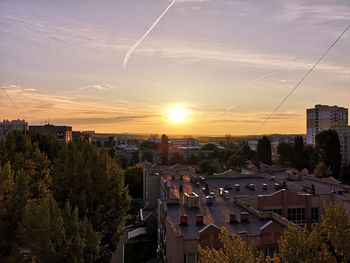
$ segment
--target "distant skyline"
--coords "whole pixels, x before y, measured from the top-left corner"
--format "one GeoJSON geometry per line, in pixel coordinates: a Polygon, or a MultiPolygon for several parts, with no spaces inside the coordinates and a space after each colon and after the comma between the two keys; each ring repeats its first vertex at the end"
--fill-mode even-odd
{"type": "MultiPolygon", "coordinates": [[[[318,58],[350,23],[350,2],[346,0],[286,0],[246,1],[240,0],[178,0],[133,53],[123,70],[123,60],[128,50],[149,28],[172,1],[168,0],[113,0],[108,1],[76,0],[49,1],[41,0],[0,0],[0,84],[15,102],[27,120],[32,124],[45,123],[49,118],[52,123],[70,125],[76,130],[94,130],[98,132],[123,133],[193,134],[218,135],[222,134],[243,135],[252,134],[265,118],[288,93],[318,58]],[[169,121],[169,110],[174,108],[186,109],[186,122],[169,121]]],[[[261,130],[259,134],[278,133],[306,133],[306,109],[318,104],[324,104],[350,107],[350,34],[348,31],[310,76],[261,130]]],[[[0,89],[0,119],[16,119],[22,117],[0,89]]]]}

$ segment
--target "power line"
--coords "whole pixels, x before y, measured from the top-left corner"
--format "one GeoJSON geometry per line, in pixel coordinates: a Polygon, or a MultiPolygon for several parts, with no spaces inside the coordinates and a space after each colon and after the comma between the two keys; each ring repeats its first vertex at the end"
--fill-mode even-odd
{"type": "Polygon", "coordinates": [[[3,91],[8,98],[11,102],[14,108],[18,111],[22,118],[22,119],[26,119],[25,118],[24,116],[18,107],[17,106],[15,102],[14,101],[7,92],[5,88],[2,86],[0,86],[3,91]]]}
{"type": "MultiPolygon", "coordinates": [[[[350,23],[345,29],[338,37],[322,55],[316,62],[306,73],[303,77],[293,88],[287,95],[277,106],[265,119],[257,129],[255,130],[254,135],[268,122],[273,115],[284,103],[296,90],[304,81],[316,67],[336,44],[346,32],[350,27],[350,23]]],[[[236,155],[242,150],[245,145],[244,143],[237,151],[235,154],[236,155]]]]}

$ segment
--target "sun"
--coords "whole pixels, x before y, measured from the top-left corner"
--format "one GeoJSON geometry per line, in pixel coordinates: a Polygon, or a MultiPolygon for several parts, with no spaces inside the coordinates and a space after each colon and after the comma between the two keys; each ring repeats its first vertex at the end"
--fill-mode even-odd
{"type": "Polygon", "coordinates": [[[170,122],[180,124],[178,123],[183,123],[187,120],[188,116],[190,113],[190,111],[185,108],[181,107],[173,107],[169,109],[167,113],[167,116],[170,122]]]}

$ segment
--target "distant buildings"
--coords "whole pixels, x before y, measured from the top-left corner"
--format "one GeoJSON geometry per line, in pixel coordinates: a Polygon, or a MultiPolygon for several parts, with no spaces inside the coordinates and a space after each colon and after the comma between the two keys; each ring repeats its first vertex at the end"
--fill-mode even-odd
{"type": "Polygon", "coordinates": [[[342,165],[345,165],[350,164],[350,126],[347,126],[343,127],[337,127],[333,129],[337,131],[339,138],[341,147],[342,165]]]}
{"type": "Polygon", "coordinates": [[[0,138],[5,136],[12,131],[17,130],[28,130],[28,124],[25,120],[21,120],[17,119],[19,120],[4,120],[1,122],[0,123],[0,138]]]}
{"type": "Polygon", "coordinates": [[[47,125],[39,126],[29,126],[29,130],[38,133],[47,134],[51,134],[53,135],[59,140],[66,143],[72,140],[72,127],[70,126],[57,126],[49,124],[45,124],[47,125]]]}
{"type": "Polygon", "coordinates": [[[343,107],[323,105],[315,105],[315,108],[307,109],[307,136],[306,140],[307,144],[315,145],[315,139],[317,134],[322,131],[332,128],[346,126],[348,125],[348,109],[343,107]]]}

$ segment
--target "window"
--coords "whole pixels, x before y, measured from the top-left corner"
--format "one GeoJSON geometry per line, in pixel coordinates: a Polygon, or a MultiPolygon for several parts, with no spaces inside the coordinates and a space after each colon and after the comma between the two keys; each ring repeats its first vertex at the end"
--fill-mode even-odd
{"type": "Polygon", "coordinates": [[[319,223],[319,211],[318,207],[313,207],[315,208],[311,208],[311,223],[314,224],[319,223]]]}
{"type": "Polygon", "coordinates": [[[184,254],[184,263],[197,263],[198,256],[197,258],[197,253],[188,253],[184,254]]]}
{"type": "Polygon", "coordinates": [[[273,260],[270,261],[273,262],[274,255],[277,253],[278,253],[278,247],[276,246],[272,246],[274,247],[267,247],[266,250],[266,256],[267,256],[271,257],[269,258],[273,260]]]}
{"type": "Polygon", "coordinates": [[[305,208],[288,208],[288,220],[289,220],[298,225],[304,225],[305,223],[305,208]]]}
{"type": "Polygon", "coordinates": [[[269,208],[262,210],[265,212],[273,212],[279,215],[282,215],[282,208],[269,208]]]}

